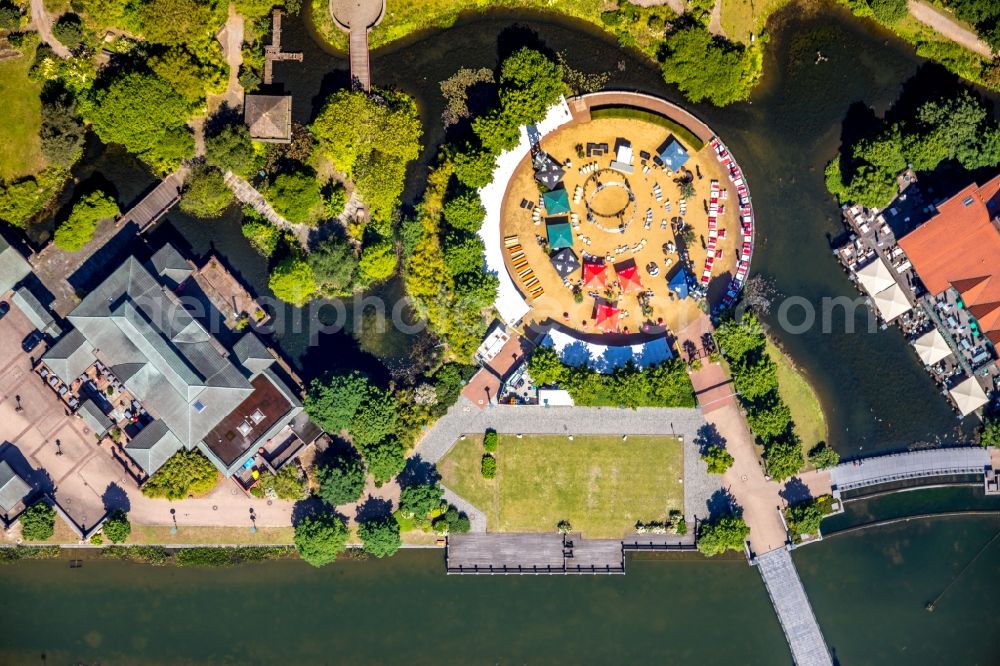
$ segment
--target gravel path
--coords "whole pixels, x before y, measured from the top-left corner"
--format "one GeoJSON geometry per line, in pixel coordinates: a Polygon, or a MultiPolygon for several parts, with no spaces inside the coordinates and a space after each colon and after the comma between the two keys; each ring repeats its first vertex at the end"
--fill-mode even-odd
{"type": "Polygon", "coordinates": [[[467,515],[470,521],[470,532],[477,533],[487,532],[487,520],[485,514],[471,503],[442,484],[444,492],[443,498],[459,510],[467,515]]]}
{"type": "Polygon", "coordinates": [[[54,22],[53,18],[47,11],[42,0],[31,0],[30,6],[33,25],[39,34],[43,42],[50,46],[55,54],[62,59],[67,59],[71,57],[69,49],[56,39],[52,32],[52,27],[54,22]]]}
{"type": "Polygon", "coordinates": [[[987,58],[992,58],[992,48],[976,34],[946,14],[918,0],[908,0],[908,9],[911,15],[920,22],[930,27],[948,39],[966,48],[987,58]]]}

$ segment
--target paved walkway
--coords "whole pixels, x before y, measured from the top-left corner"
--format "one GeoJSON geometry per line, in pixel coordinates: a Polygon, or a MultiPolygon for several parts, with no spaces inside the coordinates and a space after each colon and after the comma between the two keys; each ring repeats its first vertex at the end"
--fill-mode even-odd
{"type": "Polygon", "coordinates": [[[234,3],[229,4],[227,21],[216,37],[221,47],[229,69],[227,88],[224,94],[219,96],[219,100],[212,100],[216,107],[222,103],[235,110],[243,108],[244,90],[239,81],[239,71],[242,64],[242,47],[245,21],[243,16],[238,13],[234,3]]]}
{"type": "Polygon", "coordinates": [[[471,503],[442,484],[444,491],[443,498],[459,510],[467,515],[470,521],[470,532],[477,533],[487,532],[487,519],[484,513],[471,503]]]}
{"type": "Polygon", "coordinates": [[[55,54],[62,59],[67,59],[71,57],[71,53],[69,49],[56,39],[52,32],[54,20],[45,8],[44,0],[31,0],[30,6],[32,23],[43,42],[50,46],[55,54]]]}
{"type": "Polygon", "coordinates": [[[908,0],[908,11],[915,19],[931,28],[946,38],[988,59],[992,58],[992,48],[976,34],[945,12],[919,0],[908,0]]]}
{"type": "Polygon", "coordinates": [[[821,631],[789,552],[782,548],[757,557],[757,565],[791,650],[793,659],[797,666],[832,666],[832,660],[821,631]]]}
{"type": "Polygon", "coordinates": [[[848,490],[901,480],[963,474],[982,474],[991,463],[990,451],[981,447],[957,447],[911,451],[903,453],[867,457],[857,463],[851,462],[842,463],[828,471],[833,485],[838,490],[848,490]]]}

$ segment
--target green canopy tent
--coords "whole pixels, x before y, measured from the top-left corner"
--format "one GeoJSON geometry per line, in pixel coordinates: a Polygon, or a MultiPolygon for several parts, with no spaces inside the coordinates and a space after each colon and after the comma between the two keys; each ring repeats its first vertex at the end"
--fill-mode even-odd
{"type": "Polygon", "coordinates": [[[550,252],[573,246],[573,240],[572,229],[567,217],[561,216],[546,219],[546,227],[550,252]]]}
{"type": "Polygon", "coordinates": [[[542,194],[544,208],[549,215],[564,214],[570,213],[570,205],[568,193],[564,188],[560,188],[542,194]]]}

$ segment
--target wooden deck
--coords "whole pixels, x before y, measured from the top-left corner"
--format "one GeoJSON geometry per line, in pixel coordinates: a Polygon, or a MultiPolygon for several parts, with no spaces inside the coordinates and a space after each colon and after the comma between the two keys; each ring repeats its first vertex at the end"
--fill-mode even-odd
{"type": "Polygon", "coordinates": [[[282,51],[281,40],[281,10],[275,9],[272,13],[272,43],[264,48],[265,58],[263,77],[263,81],[265,85],[271,85],[273,82],[273,63],[283,61],[295,61],[299,62],[303,61],[303,54],[300,52],[288,52],[282,51]]]}
{"type": "Polygon", "coordinates": [[[368,29],[351,29],[349,37],[349,47],[350,65],[352,80],[365,91],[369,91],[371,87],[370,61],[368,43],[368,29]]]}
{"type": "Polygon", "coordinates": [[[188,172],[187,168],[182,168],[166,176],[161,183],[121,217],[121,222],[126,224],[131,223],[136,224],[141,232],[145,231],[160,219],[175,205],[180,201],[183,184],[188,172]]]}
{"type": "Polygon", "coordinates": [[[585,540],[579,534],[537,533],[470,533],[449,537],[446,552],[447,570],[449,574],[624,574],[624,552],[621,540],[585,540]]]}

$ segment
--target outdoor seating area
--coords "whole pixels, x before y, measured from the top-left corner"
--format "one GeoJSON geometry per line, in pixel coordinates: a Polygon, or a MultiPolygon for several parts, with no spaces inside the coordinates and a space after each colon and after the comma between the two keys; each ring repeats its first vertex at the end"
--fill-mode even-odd
{"type": "MultiPolygon", "coordinates": [[[[727,290],[722,306],[727,307],[735,300],[746,280],[752,256],[754,243],[754,214],[748,187],[741,169],[725,145],[718,137],[713,137],[709,144],[715,152],[718,160],[728,172],[728,177],[735,187],[739,202],[739,217],[741,237],[740,252],[735,274],[727,290]]],[[[726,230],[718,228],[717,215],[722,214],[722,205],[718,204],[719,199],[726,200],[727,192],[723,189],[717,198],[716,235],[717,239],[726,239],[726,230]]],[[[706,274],[702,273],[702,284],[706,283],[706,274]]],[[[710,209],[710,231],[712,226],[710,209]]],[[[707,271],[712,269],[706,265],[707,271]]]]}
{"type": "Polygon", "coordinates": [[[749,197],[740,171],[711,148],[692,149],[662,126],[635,119],[598,119],[557,129],[532,148],[531,159],[521,163],[509,181],[501,217],[504,263],[511,279],[531,308],[524,323],[553,321],[592,334],[660,333],[681,326],[700,314],[702,299],[718,306],[738,273],[745,280],[753,236],[749,197]],[[726,207],[728,192],[720,184],[728,175],[743,198],[744,217],[726,207]],[[598,299],[605,300],[618,310],[613,316],[594,306],[598,299]],[[685,289],[670,289],[678,273],[683,273],[685,289]],[[719,285],[710,279],[714,276],[726,276],[719,285]],[[688,275],[708,276],[704,279],[688,280],[688,275]]]}

